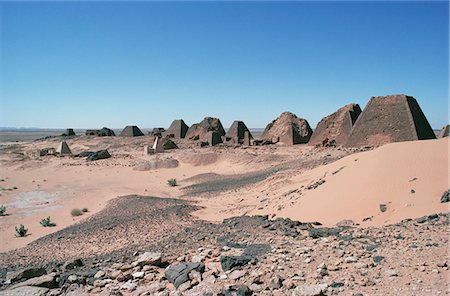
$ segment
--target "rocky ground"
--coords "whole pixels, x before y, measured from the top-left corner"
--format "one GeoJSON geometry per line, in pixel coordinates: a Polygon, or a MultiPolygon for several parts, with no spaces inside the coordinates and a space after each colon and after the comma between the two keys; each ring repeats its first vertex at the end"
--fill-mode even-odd
{"type": "Polygon", "coordinates": [[[102,211],[79,223],[38,240],[19,250],[1,254],[2,284],[0,295],[235,295],[430,295],[449,294],[448,240],[449,214],[437,214],[382,227],[360,228],[353,226],[351,221],[344,221],[338,226],[331,228],[322,227],[318,221],[300,222],[280,218],[272,220],[265,216],[245,216],[230,218],[217,225],[193,219],[189,213],[197,208],[185,201],[138,196],[128,196],[114,200],[102,211]]]}

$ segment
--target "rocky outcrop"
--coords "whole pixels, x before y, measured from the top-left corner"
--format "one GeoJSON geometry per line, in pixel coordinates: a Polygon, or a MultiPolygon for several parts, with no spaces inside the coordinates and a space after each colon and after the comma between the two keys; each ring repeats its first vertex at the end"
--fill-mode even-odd
{"type": "Polygon", "coordinates": [[[102,129],[98,130],[86,130],[85,135],[102,136],[100,137],[109,136],[115,136],[115,132],[109,128],[103,127],[102,129]]]}
{"type": "Polygon", "coordinates": [[[270,141],[273,143],[278,143],[278,142],[289,145],[298,144],[308,143],[310,138],[312,134],[312,130],[309,124],[305,119],[297,117],[295,114],[288,112],[283,112],[279,117],[267,125],[261,137],[261,141],[270,141]]]}
{"type": "Polygon", "coordinates": [[[342,146],[346,144],[354,124],[361,112],[360,105],[351,103],[341,108],[332,114],[325,117],[319,122],[309,142],[310,145],[319,146],[342,146]]]}
{"type": "Polygon", "coordinates": [[[207,133],[212,131],[216,131],[220,136],[224,136],[225,132],[223,127],[220,121],[220,119],[211,117],[206,117],[199,123],[193,124],[188,130],[186,134],[186,138],[196,140],[201,140],[205,139],[207,133]]]}
{"type": "Polygon", "coordinates": [[[434,139],[436,137],[429,123],[417,102],[414,98],[403,94],[393,95],[376,97],[372,97],[363,111],[356,121],[348,140],[346,146],[352,147],[375,146],[379,146],[387,143],[428,139],[434,139]]]}

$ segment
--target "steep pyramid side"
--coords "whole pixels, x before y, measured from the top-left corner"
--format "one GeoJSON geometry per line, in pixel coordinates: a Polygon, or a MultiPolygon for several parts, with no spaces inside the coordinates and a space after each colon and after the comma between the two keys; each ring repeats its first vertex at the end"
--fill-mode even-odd
{"type": "Polygon", "coordinates": [[[398,95],[393,95],[376,97],[372,97],[367,105],[355,123],[346,145],[351,147],[372,146],[377,146],[393,142],[410,141],[414,140],[434,138],[434,134],[429,124],[415,99],[402,94],[398,95]]]}
{"type": "Polygon", "coordinates": [[[352,103],[340,108],[335,112],[323,118],[318,124],[310,140],[309,145],[323,145],[327,143],[333,143],[338,146],[346,144],[355,122],[361,113],[361,109],[359,105],[352,103]]]}
{"type": "Polygon", "coordinates": [[[61,141],[59,145],[57,149],[56,148],[56,153],[62,156],[67,155],[72,155],[72,153],[66,141],[61,141]]]}
{"type": "Polygon", "coordinates": [[[144,135],[140,129],[136,126],[126,126],[122,131],[119,136],[125,137],[129,137],[144,136],[144,135]]]}
{"type": "Polygon", "coordinates": [[[176,139],[185,138],[185,136],[187,132],[189,127],[187,126],[183,120],[184,119],[180,119],[178,120],[174,120],[171,124],[169,128],[163,133],[163,136],[167,136],[172,137],[176,139]]]}
{"type": "Polygon", "coordinates": [[[244,138],[245,132],[248,131],[250,139],[251,138],[253,138],[249,130],[243,121],[237,121],[237,120],[233,122],[231,126],[227,132],[225,136],[228,138],[234,138],[238,140],[243,140],[244,138]]]}

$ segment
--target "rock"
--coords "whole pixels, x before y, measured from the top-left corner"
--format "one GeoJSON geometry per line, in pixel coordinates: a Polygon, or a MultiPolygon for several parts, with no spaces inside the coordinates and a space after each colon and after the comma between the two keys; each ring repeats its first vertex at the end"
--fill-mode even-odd
{"type": "Polygon", "coordinates": [[[95,279],[97,279],[101,278],[105,276],[105,272],[101,270],[97,272],[94,276],[95,279]]]}
{"type": "Polygon", "coordinates": [[[394,269],[389,269],[385,271],[386,275],[390,277],[398,276],[398,274],[396,270],[394,269]]]}
{"type": "Polygon", "coordinates": [[[354,226],[355,224],[353,220],[348,220],[348,219],[346,220],[342,220],[337,223],[336,222],[336,226],[354,226]]]}
{"type": "Polygon", "coordinates": [[[57,286],[56,279],[56,273],[50,273],[50,274],[39,276],[41,277],[37,277],[31,278],[29,279],[24,282],[17,284],[12,288],[14,288],[26,286],[31,286],[49,288],[54,288],[57,286]]]}
{"type": "Polygon", "coordinates": [[[271,278],[270,282],[269,283],[269,288],[272,289],[278,289],[282,287],[282,279],[278,276],[276,275],[275,277],[271,278]]]}
{"type": "Polygon", "coordinates": [[[96,152],[94,152],[90,155],[87,158],[88,161],[95,161],[97,160],[110,158],[111,156],[108,151],[109,150],[100,150],[96,152]]]}
{"type": "Polygon", "coordinates": [[[25,296],[23,295],[30,296],[42,296],[47,295],[47,294],[49,290],[48,288],[36,287],[27,286],[23,286],[17,288],[5,290],[6,291],[0,291],[0,296],[25,296]]]}
{"type": "Polygon", "coordinates": [[[335,236],[339,234],[343,229],[339,227],[333,228],[329,228],[324,227],[320,228],[311,228],[308,230],[309,234],[309,236],[315,239],[318,238],[322,237],[335,236]]]}
{"type": "Polygon", "coordinates": [[[427,216],[423,216],[423,217],[416,218],[416,222],[421,224],[426,222],[427,220],[427,216]]]}
{"type": "Polygon", "coordinates": [[[78,279],[79,278],[75,275],[70,275],[67,279],[69,283],[76,283],[78,279]]]}
{"type": "Polygon", "coordinates": [[[244,270],[235,270],[231,272],[228,277],[233,280],[236,280],[242,277],[246,274],[246,271],[244,270]]]}
{"type": "Polygon", "coordinates": [[[446,203],[450,201],[450,188],[449,190],[445,191],[442,196],[440,201],[442,202],[440,203],[446,203]]]}
{"type": "Polygon", "coordinates": [[[189,279],[189,273],[193,270],[203,273],[205,270],[205,265],[202,263],[194,263],[190,262],[192,263],[185,263],[172,266],[167,269],[164,274],[167,279],[177,288],[182,284],[188,281],[189,279]]]}
{"type": "Polygon", "coordinates": [[[181,292],[182,292],[186,291],[192,287],[191,282],[189,281],[187,281],[178,286],[178,290],[181,292]]]}
{"type": "Polygon", "coordinates": [[[84,265],[82,260],[80,259],[73,259],[75,260],[68,261],[64,264],[62,268],[66,271],[71,270],[77,267],[80,267],[84,265]]]}
{"type": "Polygon", "coordinates": [[[379,208],[381,212],[385,212],[387,209],[387,205],[385,204],[381,204],[380,203],[379,208]]]}
{"type": "Polygon", "coordinates": [[[249,287],[245,285],[233,285],[229,287],[229,288],[218,293],[218,296],[249,296],[253,294],[249,287]]]}
{"type": "Polygon", "coordinates": [[[374,262],[377,263],[382,262],[380,261],[384,260],[385,257],[381,256],[374,256],[373,259],[374,262]]]}
{"type": "Polygon", "coordinates": [[[26,268],[24,269],[19,270],[12,272],[8,272],[6,276],[6,280],[11,282],[12,283],[17,282],[21,280],[28,279],[35,277],[41,276],[45,274],[46,274],[46,270],[42,268],[26,268]]]}
{"type": "Polygon", "coordinates": [[[162,253],[156,252],[146,252],[142,254],[132,263],[132,266],[139,266],[150,265],[157,266],[161,265],[162,259],[162,253]]]}
{"type": "Polygon", "coordinates": [[[134,290],[137,288],[137,284],[129,281],[125,283],[120,286],[120,289],[123,290],[133,291],[134,290]]]}
{"type": "Polygon", "coordinates": [[[346,257],[344,260],[344,262],[349,263],[354,263],[358,261],[358,258],[354,256],[348,256],[350,257],[346,257]]]}
{"type": "MultiPolygon", "coordinates": [[[[89,294],[85,292],[83,287],[79,287],[75,288],[70,290],[71,291],[66,291],[66,293],[64,293],[63,292],[64,296],[89,296],[89,294]]],[[[60,295],[62,294],[57,294],[60,295]]]]}
{"type": "Polygon", "coordinates": [[[136,278],[139,279],[144,277],[144,272],[142,271],[138,271],[140,272],[136,272],[132,274],[132,277],[136,279],[136,278]]]}
{"type": "Polygon", "coordinates": [[[297,286],[294,290],[292,294],[292,296],[325,296],[324,292],[328,289],[328,285],[324,284],[318,284],[316,285],[307,285],[297,286]]]}
{"type": "Polygon", "coordinates": [[[247,256],[221,256],[220,259],[221,265],[223,270],[226,271],[233,269],[231,268],[243,266],[249,263],[252,259],[251,257],[247,256]]]}
{"type": "Polygon", "coordinates": [[[295,114],[288,112],[283,112],[280,116],[267,125],[262,135],[261,136],[260,140],[265,141],[269,141],[274,143],[278,142],[283,143],[289,145],[305,143],[309,143],[308,142],[313,132],[309,124],[305,119],[297,117],[295,114]]]}

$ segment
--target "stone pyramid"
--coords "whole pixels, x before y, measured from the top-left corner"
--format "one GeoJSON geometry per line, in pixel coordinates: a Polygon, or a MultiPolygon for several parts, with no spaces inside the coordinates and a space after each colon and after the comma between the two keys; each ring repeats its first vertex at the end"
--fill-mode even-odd
{"type": "Polygon", "coordinates": [[[352,147],[371,146],[377,146],[393,142],[420,140],[436,138],[434,133],[429,123],[416,100],[412,97],[403,94],[386,96],[372,97],[365,108],[356,121],[348,140],[346,146],[352,147]]]}
{"type": "Polygon", "coordinates": [[[312,134],[312,130],[309,124],[305,119],[297,117],[295,114],[288,112],[283,112],[279,117],[267,125],[261,137],[261,140],[266,141],[271,141],[274,143],[278,142],[283,143],[289,145],[305,143],[309,143],[308,142],[312,134]]]}
{"type": "Polygon", "coordinates": [[[205,139],[207,133],[211,131],[214,131],[218,132],[220,136],[224,136],[225,132],[222,125],[220,121],[220,119],[211,117],[206,117],[199,123],[193,124],[188,130],[186,134],[186,138],[191,139],[205,139]]]}
{"type": "Polygon", "coordinates": [[[129,137],[144,136],[144,135],[140,129],[136,126],[126,126],[122,131],[119,136],[125,137],[129,137]]]}
{"type": "Polygon", "coordinates": [[[61,156],[73,155],[66,141],[61,141],[59,145],[57,149],[56,148],[56,153],[61,156]]]}
{"type": "Polygon", "coordinates": [[[231,126],[227,132],[225,136],[234,140],[237,142],[242,142],[244,139],[245,132],[248,132],[250,138],[254,138],[253,137],[247,127],[243,121],[234,121],[231,126]]]}
{"type": "Polygon", "coordinates": [[[171,137],[177,139],[184,138],[188,130],[188,127],[183,120],[184,119],[179,119],[173,121],[170,126],[163,134],[163,136],[166,136],[171,137]]]}
{"type": "Polygon", "coordinates": [[[447,125],[443,127],[440,131],[438,135],[438,138],[442,138],[450,136],[449,135],[450,129],[450,125],[447,125]]]}
{"type": "Polygon", "coordinates": [[[361,112],[361,107],[357,104],[348,104],[330,115],[323,118],[318,124],[308,144],[313,145],[328,146],[326,145],[340,146],[345,145],[347,142],[353,126],[361,112]]]}

